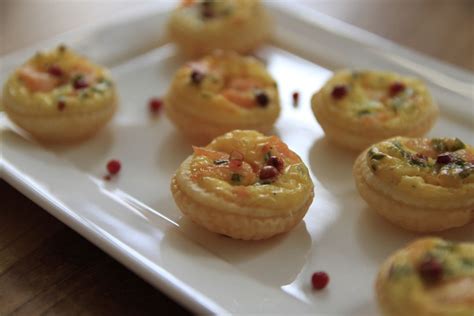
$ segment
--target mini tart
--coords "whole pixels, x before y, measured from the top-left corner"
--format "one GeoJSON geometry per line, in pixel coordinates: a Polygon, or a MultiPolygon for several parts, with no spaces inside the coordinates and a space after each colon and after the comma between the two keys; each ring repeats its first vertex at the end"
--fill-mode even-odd
{"type": "Polygon", "coordinates": [[[168,25],[168,32],[170,39],[178,44],[183,51],[189,55],[194,56],[202,55],[211,52],[215,49],[233,50],[238,52],[245,53],[251,51],[267,38],[269,33],[270,23],[269,18],[264,8],[258,0],[206,0],[200,1],[186,0],[172,13],[168,25]]]}
{"type": "Polygon", "coordinates": [[[474,148],[465,144],[457,138],[435,138],[431,139],[396,137],[376,144],[366,150],[356,159],[353,171],[356,185],[363,199],[382,216],[397,225],[409,230],[421,232],[429,232],[440,231],[467,224],[474,219],[474,148]]]}
{"type": "Polygon", "coordinates": [[[292,151],[276,136],[267,137],[255,131],[235,130],[217,138],[205,147],[194,147],[194,153],[183,162],[172,179],[171,188],[175,201],[182,212],[197,224],[211,231],[237,239],[250,240],[260,240],[288,231],[300,222],[313,201],[313,185],[306,167],[299,157],[292,151]]]}
{"type": "Polygon", "coordinates": [[[453,243],[437,238],[424,238],[416,241],[396,252],[384,262],[378,274],[375,287],[379,304],[384,314],[388,316],[474,316],[474,243],[453,243]]]}
{"type": "Polygon", "coordinates": [[[38,140],[44,142],[66,143],[85,139],[93,135],[109,121],[116,110],[117,98],[114,85],[107,70],[102,67],[93,64],[83,57],[79,56],[65,46],[61,46],[47,53],[39,52],[22,66],[12,73],[3,88],[3,103],[4,109],[10,119],[38,140]]]}
{"type": "Polygon", "coordinates": [[[438,109],[426,87],[422,82],[414,78],[400,76],[394,73],[371,71],[354,71],[344,70],[335,73],[333,77],[325,84],[321,90],[314,94],[311,101],[314,114],[317,120],[323,129],[327,137],[335,143],[344,147],[359,151],[374,143],[393,136],[401,136],[420,137],[429,131],[437,119],[438,109]]]}
{"type": "Polygon", "coordinates": [[[229,52],[217,51],[201,60],[187,64],[178,70],[175,75],[165,99],[166,114],[177,127],[181,131],[196,144],[204,144],[216,137],[234,129],[248,129],[257,130],[265,133],[270,131],[280,112],[279,98],[276,83],[260,62],[253,57],[243,57],[235,53],[229,52]]]}

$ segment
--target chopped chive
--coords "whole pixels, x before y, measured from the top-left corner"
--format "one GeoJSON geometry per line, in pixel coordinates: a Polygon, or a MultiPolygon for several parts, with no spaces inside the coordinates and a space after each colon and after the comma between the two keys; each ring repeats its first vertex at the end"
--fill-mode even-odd
{"type": "Polygon", "coordinates": [[[371,114],[371,111],[367,109],[363,109],[365,110],[361,110],[357,112],[357,115],[360,116],[371,114]]]}
{"type": "Polygon", "coordinates": [[[231,176],[231,181],[237,183],[239,183],[241,180],[241,175],[237,173],[233,173],[231,176]]]}
{"type": "Polygon", "coordinates": [[[219,160],[214,160],[214,164],[217,165],[225,164],[229,162],[228,160],[222,159],[217,159],[219,160]]]}

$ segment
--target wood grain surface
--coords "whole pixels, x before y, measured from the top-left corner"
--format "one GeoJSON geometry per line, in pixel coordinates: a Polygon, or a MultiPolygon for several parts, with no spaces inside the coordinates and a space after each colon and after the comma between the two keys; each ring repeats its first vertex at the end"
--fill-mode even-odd
{"type": "MultiPolygon", "coordinates": [[[[4,181],[0,179],[0,315],[186,315],[190,313],[152,287],[19,193],[4,181]]],[[[305,4],[394,41],[460,67],[474,70],[474,1],[440,0],[384,0],[320,1],[300,0],[305,4]]],[[[101,15],[122,11],[138,3],[129,1],[74,1],[9,0],[0,2],[0,54],[5,54],[34,42],[99,19],[101,15]]]]}

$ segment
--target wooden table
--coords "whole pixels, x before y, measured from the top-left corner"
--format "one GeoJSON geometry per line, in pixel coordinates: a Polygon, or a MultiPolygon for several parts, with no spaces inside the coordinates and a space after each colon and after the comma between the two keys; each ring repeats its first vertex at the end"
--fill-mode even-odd
{"type": "MultiPolygon", "coordinates": [[[[78,314],[93,315],[186,315],[187,311],[122,266],[100,250],[23,196],[4,181],[0,179],[0,198],[2,206],[0,212],[0,315],[74,315],[78,314]]],[[[401,0],[395,1],[354,0],[350,1],[318,1],[300,0],[309,6],[407,46],[458,66],[474,71],[474,1],[401,0]]],[[[0,53],[4,54],[50,36],[95,20],[104,14],[121,11],[131,6],[130,2],[91,1],[61,2],[43,1],[7,1],[0,2],[0,53]]]]}

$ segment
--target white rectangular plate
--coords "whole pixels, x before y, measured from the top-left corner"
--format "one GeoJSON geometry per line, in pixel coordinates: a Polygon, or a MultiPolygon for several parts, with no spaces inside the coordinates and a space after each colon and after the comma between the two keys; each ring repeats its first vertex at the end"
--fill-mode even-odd
{"type": "MultiPolygon", "coordinates": [[[[180,136],[163,115],[152,119],[146,108],[150,97],[164,95],[174,71],[184,62],[173,45],[161,41],[169,5],[154,5],[96,26],[72,32],[1,59],[1,81],[39,47],[49,48],[62,41],[96,61],[110,67],[116,80],[121,98],[120,109],[112,124],[91,140],[75,146],[41,146],[29,140],[16,130],[4,115],[0,117],[2,156],[1,176],[31,199],[141,276],[195,312],[232,313],[308,313],[320,315],[377,315],[373,283],[379,264],[391,253],[420,235],[401,230],[371,212],[356,192],[350,172],[355,155],[328,143],[310,111],[309,100],[336,68],[348,67],[386,69],[419,76],[429,84],[443,114],[429,136],[457,136],[466,140],[473,140],[473,74],[440,63],[313,11],[296,6],[283,7],[276,2],[268,6],[277,23],[272,43],[260,49],[256,55],[264,61],[278,82],[283,109],[276,128],[278,135],[301,156],[311,170],[317,195],[303,222],[288,234],[260,242],[242,242],[216,235],[203,230],[183,218],[174,203],[169,188],[170,177],[179,165],[191,152],[190,144],[180,136]],[[311,289],[310,278],[315,269],[327,271],[331,278],[330,287],[317,293],[311,289]],[[111,158],[121,159],[123,166],[120,176],[109,182],[104,182],[105,164],[111,158]],[[300,106],[292,107],[291,94],[294,90],[300,92],[300,106]]],[[[474,224],[438,235],[454,240],[473,240],[474,224]]]]}

